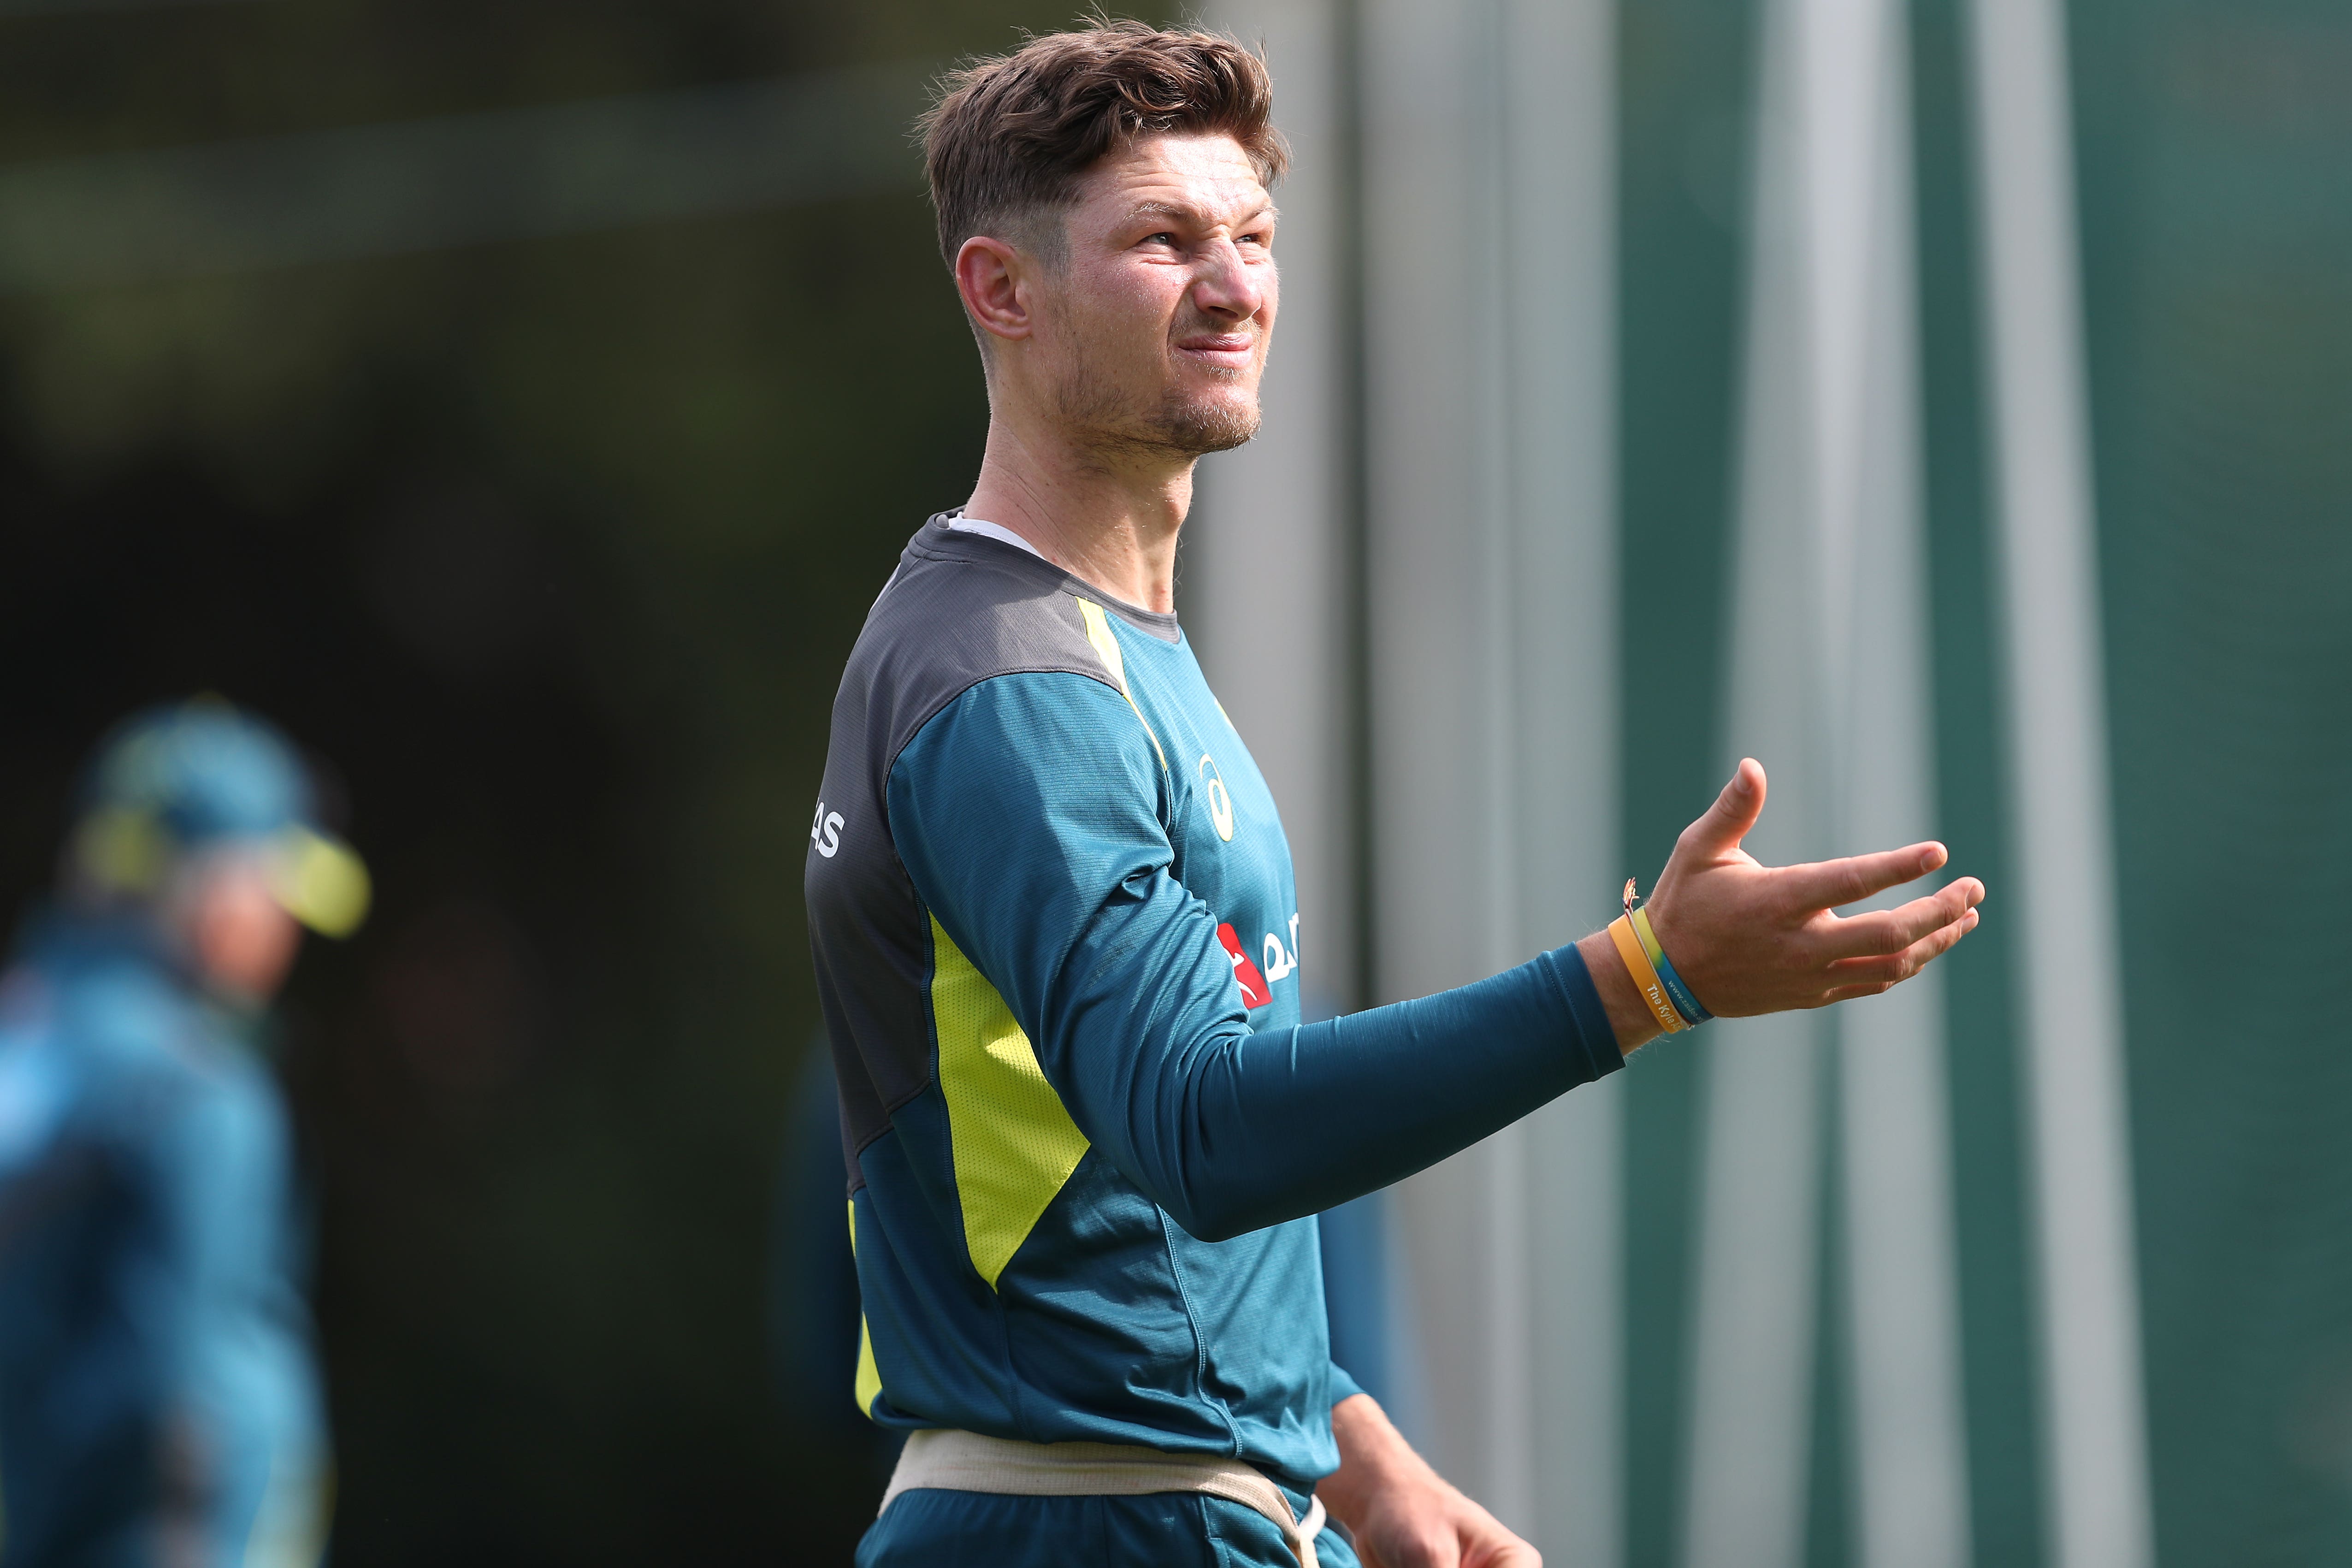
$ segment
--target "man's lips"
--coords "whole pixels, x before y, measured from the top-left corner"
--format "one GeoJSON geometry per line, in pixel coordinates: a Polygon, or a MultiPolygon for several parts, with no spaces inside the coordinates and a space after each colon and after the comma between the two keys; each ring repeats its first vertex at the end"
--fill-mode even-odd
{"type": "Polygon", "coordinates": [[[1197,334],[1180,339],[1175,345],[1180,352],[1225,368],[1246,368],[1254,361],[1255,342],[1252,335],[1241,333],[1197,334]]]}

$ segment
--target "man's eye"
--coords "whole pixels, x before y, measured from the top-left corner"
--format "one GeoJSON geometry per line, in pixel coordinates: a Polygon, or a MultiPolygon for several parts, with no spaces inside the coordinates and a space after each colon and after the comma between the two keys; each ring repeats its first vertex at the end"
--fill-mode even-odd
{"type": "Polygon", "coordinates": [[[1177,238],[1171,232],[1161,231],[1147,237],[1145,244],[1163,244],[1172,247],[1177,245],[1177,238]]]}

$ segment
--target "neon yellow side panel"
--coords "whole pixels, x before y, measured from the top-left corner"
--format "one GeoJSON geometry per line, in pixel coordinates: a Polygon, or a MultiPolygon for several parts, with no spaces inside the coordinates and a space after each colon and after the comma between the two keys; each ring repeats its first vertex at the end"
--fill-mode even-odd
{"type": "Polygon", "coordinates": [[[934,917],[933,1010],[939,1042],[939,1077],[949,1116],[954,1165],[970,1257],[991,1288],[1088,1148],[1038,1064],[1033,1047],[997,992],[954,944],[934,917]]]}
{"type": "Polygon", "coordinates": [[[1127,699],[1154,747],[1164,773],[1167,770],[1166,758],[1155,733],[1135,702],[1125,676],[1122,652],[1103,609],[1093,602],[1077,598],[1088,641],[1103,659],[1119,689],[1127,699]]]}
{"type": "MultiPolygon", "coordinates": [[[[859,1410],[871,1417],[873,1403],[882,1392],[878,1367],[873,1353],[870,1332],[865,1315],[861,1310],[859,1344],[855,1379],[855,1397],[859,1410]]],[[[848,1202],[848,1223],[854,1258],[856,1246],[856,1234],[855,1204],[853,1199],[848,1202]]]]}

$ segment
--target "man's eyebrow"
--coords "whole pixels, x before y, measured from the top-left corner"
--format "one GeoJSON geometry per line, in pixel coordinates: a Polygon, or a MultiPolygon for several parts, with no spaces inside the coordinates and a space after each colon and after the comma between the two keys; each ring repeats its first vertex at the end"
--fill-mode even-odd
{"type": "MultiPolygon", "coordinates": [[[[1146,199],[1132,205],[1126,214],[1126,222],[1147,217],[1165,217],[1177,219],[1198,225],[1205,220],[1200,209],[1183,204],[1146,199]]],[[[1278,210],[1269,198],[1252,212],[1244,221],[1278,218],[1278,210]]]]}

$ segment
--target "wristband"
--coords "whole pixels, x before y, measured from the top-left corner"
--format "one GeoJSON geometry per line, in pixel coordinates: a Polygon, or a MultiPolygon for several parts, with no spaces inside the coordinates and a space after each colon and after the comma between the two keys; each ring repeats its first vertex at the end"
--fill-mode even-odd
{"type": "Polygon", "coordinates": [[[1633,932],[1631,917],[1622,916],[1609,925],[1608,931],[1651,1013],[1664,1033],[1670,1034],[1680,1031],[1686,1026],[1669,998],[1639,939],[1633,932]]]}
{"type": "Polygon", "coordinates": [[[1654,933],[1645,907],[1636,907],[1629,912],[1632,925],[1671,1001],[1688,1026],[1694,1027],[1712,1019],[1714,1016],[1696,1001],[1695,994],[1675,970],[1654,933]]]}

